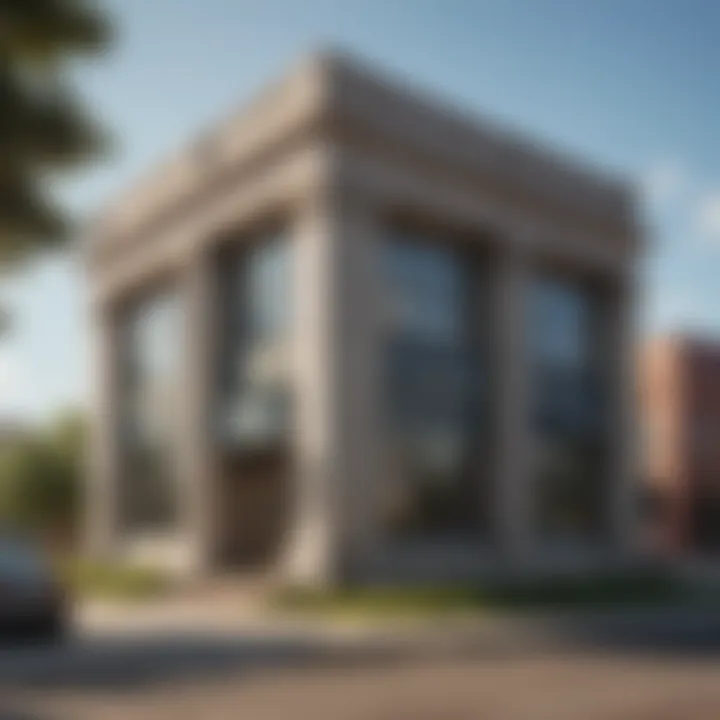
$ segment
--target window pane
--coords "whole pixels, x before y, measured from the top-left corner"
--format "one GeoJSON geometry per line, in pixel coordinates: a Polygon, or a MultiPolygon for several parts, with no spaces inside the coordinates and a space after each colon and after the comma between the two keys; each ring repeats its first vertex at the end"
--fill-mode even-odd
{"type": "Polygon", "coordinates": [[[289,419],[289,350],[292,298],[292,260],[291,245],[282,234],[259,238],[246,247],[229,254],[223,268],[225,330],[223,353],[223,368],[220,391],[221,435],[231,444],[244,446],[279,442],[284,439],[289,419]]]}
{"type": "Polygon", "coordinates": [[[166,292],[143,298],[131,308],[124,318],[124,339],[125,357],[122,398],[122,440],[125,450],[123,454],[124,524],[133,529],[156,529],[171,526],[176,519],[178,494],[177,453],[182,419],[179,334],[180,323],[178,299],[174,292],[166,292]]]}
{"type": "Polygon", "coordinates": [[[606,518],[605,463],[606,416],[602,391],[603,349],[599,295],[581,284],[553,278],[543,278],[536,283],[531,300],[532,340],[534,363],[534,423],[537,447],[536,485],[539,532],[549,539],[589,539],[603,532],[606,518]]]}
{"type": "Polygon", "coordinates": [[[475,453],[478,449],[480,364],[478,355],[475,303],[477,290],[472,262],[450,248],[411,238],[396,238],[388,241],[385,258],[388,314],[386,325],[385,358],[386,396],[391,472],[390,485],[386,489],[386,515],[391,531],[401,534],[453,533],[464,534],[477,529],[479,504],[475,453]]]}

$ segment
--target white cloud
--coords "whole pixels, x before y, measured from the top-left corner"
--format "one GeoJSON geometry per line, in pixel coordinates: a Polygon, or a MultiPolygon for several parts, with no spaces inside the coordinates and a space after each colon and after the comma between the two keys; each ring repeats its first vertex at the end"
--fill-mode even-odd
{"type": "Polygon", "coordinates": [[[655,208],[661,208],[676,200],[686,187],[687,183],[687,175],[685,169],[680,163],[673,161],[662,161],[651,166],[641,175],[640,185],[644,198],[649,205],[655,208]]]}
{"type": "Polygon", "coordinates": [[[704,184],[679,161],[663,160],[650,165],[645,172],[640,175],[639,185],[648,210],[660,228],[667,218],[672,221],[673,233],[676,241],[689,239],[697,248],[712,249],[720,249],[720,186],[704,184]]]}
{"type": "Polygon", "coordinates": [[[704,194],[698,199],[695,213],[696,229],[698,233],[705,243],[714,246],[720,246],[720,190],[715,190],[704,194]]]}

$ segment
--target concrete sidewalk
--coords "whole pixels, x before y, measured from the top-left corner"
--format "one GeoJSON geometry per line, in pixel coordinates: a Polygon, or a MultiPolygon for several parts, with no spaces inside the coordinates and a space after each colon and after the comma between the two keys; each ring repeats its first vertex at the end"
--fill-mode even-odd
{"type": "Polygon", "coordinates": [[[234,717],[241,702],[244,716],[281,718],[303,716],[358,719],[368,717],[471,718],[483,707],[487,717],[566,718],[716,718],[720,702],[720,616],[696,609],[640,608],[609,612],[458,617],[441,621],[359,623],[279,616],[224,604],[175,599],[137,606],[93,602],[79,609],[78,637],[64,646],[0,650],[0,699],[13,698],[17,707],[38,709],[38,717],[109,718],[207,718],[208,707],[220,718],[234,717]],[[674,714],[657,714],[672,701],[674,714]],[[628,706],[628,692],[635,698],[628,706]]]}
{"type": "Polygon", "coordinates": [[[585,649],[720,654],[720,612],[714,607],[694,605],[673,607],[627,607],[613,609],[515,613],[474,613],[431,618],[354,618],[335,616],[313,616],[273,612],[260,597],[239,598],[231,594],[223,596],[165,599],[142,604],[95,602],[82,604],[78,611],[77,628],[79,637],[103,637],[157,635],[205,635],[209,637],[291,639],[326,646],[406,652],[480,652],[548,650],[581,647],[585,649]]]}

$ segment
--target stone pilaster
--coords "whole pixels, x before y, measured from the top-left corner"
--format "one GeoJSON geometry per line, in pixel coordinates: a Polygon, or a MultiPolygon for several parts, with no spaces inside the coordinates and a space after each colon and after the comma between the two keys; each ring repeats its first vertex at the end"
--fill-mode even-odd
{"type": "Polygon", "coordinates": [[[383,261],[383,229],[373,205],[359,193],[340,202],[340,224],[336,227],[337,240],[340,244],[337,293],[339,302],[338,333],[336,349],[337,377],[336,390],[338,394],[342,455],[339,465],[342,469],[340,503],[342,563],[342,574],[350,579],[361,579],[379,550],[382,535],[381,496],[385,484],[383,396],[386,390],[382,375],[383,329],[383,312],[387,311],[383,261]]]}
{"type": "Polygon", "coordinates": [[[217,342],[218,304],[218,280],[212,252],[208,250],[194,255],[187,266],[182,285],[185,311],[183,381],[185,419],[180,447],[180,472],[183,485],[181,510],[182,524],[189,542],[188,549],[189,569],[197,573],[209,571],[217,559],[219,523],[219,479],[217,471],[217,452],[213,412],[215,396],[215,362],[217,342]]]}
{"type": "Polygon", "coordinates": [[[90,420],[86,480],[86,514],[85,535],[86,555],[97,558],[108,558],[115,552],[120,518],[120,409],[119,405],[120,389],[120,353],[119,328],[115,312],[110,308],[98,304],[91,308],[90,327],[91,354],[90,361],[91,383],[90,420]]]}
{"type": "Polygon", "coordinates": [[[294,461],[289,520],[282,572],[288,582],[304,584],[321,584],[331,580],[336,568],[337,508],[341,450],[338,438],[339,418],[336,388],[338,383],[335,351],[338,327],[337,269],[339,262],[337,236],[338,219],[332,196],[328,193],[305,199],[294,217],[293,249],[294,271],[293,282],[294,304],[292,321],[293,333],[293,421],[294,461]]]}
{"type": "Polygon", "coordinates": [[[610,418],[609,424],[610,434],[609,452],[610,458],[608,477],[610,492],[610,521],[613,543],[620,555],[630,556],[638,550],[638,477],[639,449],[636,374],[637,370],[635,278],[620,282],[610,298],[607,322],[608,331],[609,369],[608,385],[610,418]]]}
{"type": "Polygon", "coordinates": [[[529,553],[531,540],[532,486],[531,375],[528,316],[530,285],[529,260],[520,248],[502,248],[498,258],[494,280],[494,317],[493,321],[495,360],[495,401],[496,461],[494,482],[496,505],[496,535],[499,546],[508,563],[515,565],[524,561],[529,553]]]}
{"type": "Polygon", "coordinates": [[[378,365],[378,331],[379,233],[368,204],[347,196],[336,184],[330,184],[304,201],[295,219],[294,250],[294,421],[295,464],[293,501],[284,571],[290,581],[319,584],[336,581],[348,573],[362,572],[362,565],[378,536],[377,485],[381,460],[378,365]]]}

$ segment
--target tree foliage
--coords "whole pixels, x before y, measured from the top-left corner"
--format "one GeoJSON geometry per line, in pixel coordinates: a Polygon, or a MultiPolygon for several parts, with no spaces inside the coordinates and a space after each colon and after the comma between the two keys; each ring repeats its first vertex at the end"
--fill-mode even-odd
{"type": "Polygon", "coordinates": [[[105,147],[106,139],[102,130],[69,83],[70,64],[77,57],[87,53],[97,53],[106,48],[111,38],[110,25],[97,9],[82,0],[0,0],[0,266],[14,263],[40,250],[61,245],[67,238],[70,227],[69,218],[51,193],[50,184],[58,171],[66,170],[93,157],[105,147]]]}
{"type": "Polygon", "coordinates": [[[71,532],[77,528],[80,511],[85,428],[81,416],[73,413],[62,417],[48,429],[26,434],[9,442],[6,446],[0,449],[0,523],[38,533],[71,532]]]}

